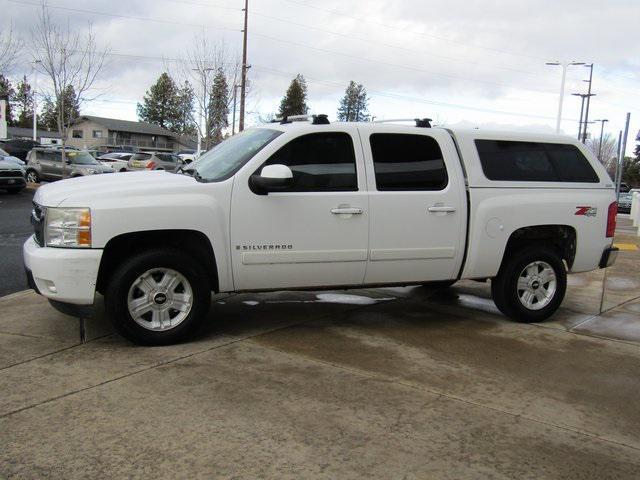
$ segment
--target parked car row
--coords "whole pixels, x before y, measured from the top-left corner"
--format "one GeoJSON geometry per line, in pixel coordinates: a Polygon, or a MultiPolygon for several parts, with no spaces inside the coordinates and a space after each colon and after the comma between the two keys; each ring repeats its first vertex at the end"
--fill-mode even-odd
{"type": "Polygon", "coordinates": [[[61,179],[64,177],[74,177],[105,173],[113,173],[115,170],[109,166],[105,166],[86,151],[74,150],[65,150],[65,154],[66,160],[64,165],[62,161],[62,150],[58,148],[48,148],[38,147],[32,149],[27,155],[26,178],[28,182],[35,183],[42,181],[53,181],[61,179]]]}

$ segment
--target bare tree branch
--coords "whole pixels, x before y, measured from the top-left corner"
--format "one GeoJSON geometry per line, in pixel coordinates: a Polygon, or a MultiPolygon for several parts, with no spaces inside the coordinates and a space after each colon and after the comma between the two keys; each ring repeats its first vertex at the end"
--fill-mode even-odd
{"type": "Polygon", "coordinates": [[[52,91],[44,94],[44,98],[50,98],[53,104],[57,106],[57,120],[58,132],[62,135],[63,153],[63,177],[66,173],[66,166],[64,148],[66,141],[68,127],[76,118],[68,118],[68,113],[65,107],[65,97],[72,88],[74,96],[74,102],[79,105],[95,99],[87,94],[93,87],[105,64],[105,59],[109,52],[109,47],[102,51],[98,50],[95,36],[90,25],[85,35],[72,30],[69,22],[63,26],[54,23],[49,13],[46,3],[43,2],[37,25],[31,32],[32,53],[33,59],[37,69],[49,79],[52,91]]]}
{"type": "Polygon", "coordinates": [[[14,35],[12,22],[10,23],[8,29],[3,29],[0,33],[0,74],[4,75],[10,71],[14,66],[23,48],[23,44],[22,40],[14,35]]]}
{"type": "Polygon", "coordinates": [[[211,89],[216,72],[220,69],[224,72],[230,89],[230,94],[228,100],[229,107],[233,101],[232,88],[239,80],[241,63],[238,55],[230,53],[223,42],[211,43],[203,31],[199,34],[194,35],[192,43],[185,56],[170,70],[173,77],[182,81],[187,80],[194,88],[194,92],[196,111],[192,113],[192,119],[205,143],[205,148],[209,150],[211,137],[212,123],[209,114],[209,108],[211,93],[211,89]]]}

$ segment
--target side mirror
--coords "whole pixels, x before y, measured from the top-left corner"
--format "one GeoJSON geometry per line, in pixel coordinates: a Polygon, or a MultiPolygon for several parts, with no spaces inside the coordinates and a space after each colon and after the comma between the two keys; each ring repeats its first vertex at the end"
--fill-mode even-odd
{"type": "Polygon", "coordinates": [[[250,177],[250,187],[255,194],[265,195],[269,192],[283,191],[290,187],[293,183],[293,174],[290,168],[284,165],[278,164],[264,166],[259,175],[255,174],[250,177]]]}

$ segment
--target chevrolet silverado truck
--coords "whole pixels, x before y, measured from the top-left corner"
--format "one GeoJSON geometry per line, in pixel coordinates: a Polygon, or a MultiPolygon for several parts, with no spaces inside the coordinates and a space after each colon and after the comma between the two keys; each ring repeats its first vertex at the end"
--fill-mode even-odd
{"type": "Polygon", "coordinates": [[[564,136],[433,128],[422,120],[416,126],[379,123],[329,123],[324,115],[311,121],[264,124],[229,138],[200,158],[182,175],[158,171],[92,176],[61,181],[41,187],[35,195],[32,218],[35,234],[26,241],[23,251],[29,284],[59,307],[92,306],[97,292],[103,295],[107,313],[119,333],[140,344],[170,344],[190,337],[207,316],[213,292],[243,292],[301,289],[314,290],[421,284],[445,287],[461,279],[490,280],[493,297],[498,309],[516,321],[539,322],[555,313],[565,295],[567,274],[611,266],[618,254],[613,242],[617,206],[613,182],[599,162],[581,143],[564,136]]]}

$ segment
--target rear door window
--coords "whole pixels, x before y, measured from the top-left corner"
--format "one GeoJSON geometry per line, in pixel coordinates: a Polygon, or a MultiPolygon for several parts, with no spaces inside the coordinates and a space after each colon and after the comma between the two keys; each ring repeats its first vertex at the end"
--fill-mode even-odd
{"type": "Polygon", "coordinates": [[[599,183],[599,178],[589,162],[579,149],[573,145],[549,143],[493,140],[475,140],[484,174],[489,180],[502,181],[572,182],[599,183]]]}
{"type": "Polygon", "coordinates": [[[370,135],[370,143],[372,152],[377,191],[432,191],[442,190],[448,185],[448,176],[443,158],[443,154],[438,143],[434,138],[424,135],[384,133],[370,135]]]}
{"type": "Polygon", "coordinates": [[[151,154],[143,153],[139,153],[132,155],[131,160],[145,161],[150,159],[151,158],[151,154]]]}

